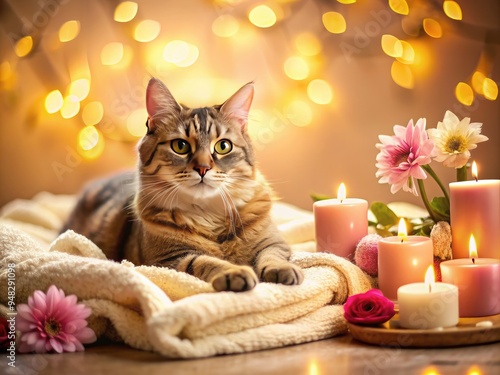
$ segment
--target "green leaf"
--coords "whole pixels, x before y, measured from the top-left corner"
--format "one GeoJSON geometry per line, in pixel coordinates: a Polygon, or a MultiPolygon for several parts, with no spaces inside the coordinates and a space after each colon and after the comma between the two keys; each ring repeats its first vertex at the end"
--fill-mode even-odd
{"type": "Polygon", "coordinates": [[[448,203],[445,197],[434,197],[430,203],[431,206],[433,210],[437,215],[437,219],[441,221],[448,221],[449,223],[450,217],[450,208],[448,203]]]}
{"type": "Polygon", "coordinates": [[[329,199],[333,198],[332,197],[324,194],[315,193],[311,193],[313,194],[310,194],[311,197],[313,201],[314,202],[329,199]]]}
{"type": "Polygon", "coordinates": [[[377,227],[376,229],[376,233],[380,235],[381,237],[385,237],[394,236],[395,234],[390,231],[386,229],[381,227],[377,227]]]}
{"type": "Polygon", "coordinates": [[[374,215],[377,219],[378,223],[385,227],[390,227],[394,225],[398,224],[399,219],[397,215],[385,204],[381,202],[373,202],[370,207],[370,209],[374,215]]]}

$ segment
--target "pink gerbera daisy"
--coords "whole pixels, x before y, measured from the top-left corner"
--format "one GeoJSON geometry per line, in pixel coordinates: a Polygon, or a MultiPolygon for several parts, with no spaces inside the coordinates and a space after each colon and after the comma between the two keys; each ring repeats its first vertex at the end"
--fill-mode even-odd
{"type": "Polygon", "coordinates": [[[32,352],[43,353],[53,351],[58,353],[67,352],[84,351],[83,345],[96,341],[96,336],[93,330],[87,326],[87,318],[91,315],[91,310],[83,304],[78,304],[76,295],[65,296],[63,291],[52,285],[48,290],[46,294],[41,291],[35,291],[33,295],[28,298],[28,304],[19,304],[17,308],[18,316],[16,327],[21,333],[21,342],[19,348],[19,352],[32,352]]]}
{"type": "Polygon", "coordinates": [[[426,122],[425,118],[420,118],[414,127],[413,120],[410,120],[406,128],[400,125],[394,125],[394,136],[379,135],[380,143],[375,145],[380,151],[376,158],[378,171],[376,173],[376,177],[380,177],[379,183],[387,183],[391,184],[391,192],[394,194],[402,188],[406,191],[410,192],[417,196],[418,194],[414,179],[426,179],[427,175],[421,166],[430,163],[434,150],[434,142],[428,138],[426,131],[426,122]]]}

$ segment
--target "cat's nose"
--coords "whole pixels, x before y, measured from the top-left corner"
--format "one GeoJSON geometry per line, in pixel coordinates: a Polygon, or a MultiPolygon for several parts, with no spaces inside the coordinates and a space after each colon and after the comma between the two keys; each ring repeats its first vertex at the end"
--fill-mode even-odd
{"type": "Polygon", "coordinates": [[[209,165],[205,164],[199,164],[201,165],[196,165],[192,168],[195,170],[196,170],[201,177],[204,177],[209,170],[211,169],[209,165]]]}

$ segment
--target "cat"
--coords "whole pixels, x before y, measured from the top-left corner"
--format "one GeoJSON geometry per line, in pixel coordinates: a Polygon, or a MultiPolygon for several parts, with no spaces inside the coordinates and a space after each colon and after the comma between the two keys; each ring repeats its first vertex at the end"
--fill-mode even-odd
{"type": "Polygon", "coordinates": [[[87,237],[100,247],[109,259],[118,260],[126,259],[136,265],[150,265],[168,267],[190,274],[211,284],[216,291],[245,291],[253,289],[259,281],[293,285],[303,283],[303,273],[299,267],[289,262],[291,250],[271,220],[272,190],[255,165],[255,158],[247,128],[249,111],[254,95],[254,82],[247,83],[221,105],[194,109],[179,105],[162,81],[151,77],[146,90],[147,132],[138,145],[138,171],[123,173],[91,183],[83,192],[62,231],[70,229],[87,237]]]}

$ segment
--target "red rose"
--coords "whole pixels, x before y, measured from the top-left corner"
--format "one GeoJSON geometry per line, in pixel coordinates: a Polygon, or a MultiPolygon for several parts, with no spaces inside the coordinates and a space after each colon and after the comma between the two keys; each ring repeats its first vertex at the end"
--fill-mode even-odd
{"type": "Polygon", "coordinates": [[[8,330],[9,332],[8,323],[5,317],[0,316],[0,350],[6,349],[8,348],[10,343],[8,339],[8,330]]]}
{"type": "Polygon", "coordinates": [[[394,303],[383,295],[381,291],[377,289],[372,289],[364,293],[353,295],[348,298],[344,306],[344,318],[350,323],[362,325],[374,325],[386,322],[395,315],[394,307],[394,303]]]}

